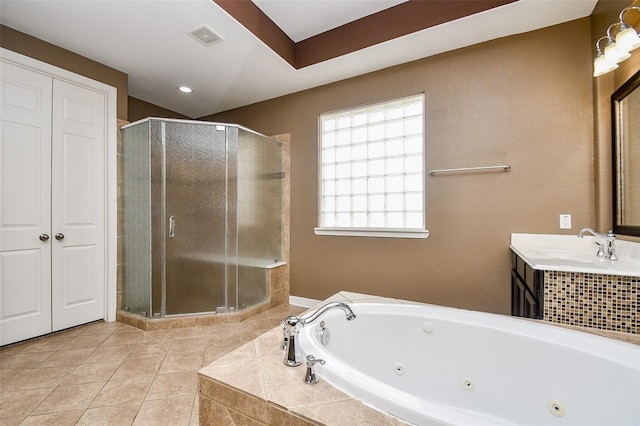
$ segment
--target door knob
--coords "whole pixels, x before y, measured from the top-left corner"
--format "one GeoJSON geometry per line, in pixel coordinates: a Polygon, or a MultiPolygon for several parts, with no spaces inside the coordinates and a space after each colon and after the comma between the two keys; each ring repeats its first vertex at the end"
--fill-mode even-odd
{"type": "Polygon", "coordinates": [[[42,241],[46,241],[50,238],[48,234],[44,234],[44,233],[40,235],[39,238],[42,241]]]}
{"type": "Polygon", "coordinates": [[[56,240],[59,240],[60,241],[64,239],[65,238],[64,234],[60,233],[57,233],[55,236],[56,240]]]}

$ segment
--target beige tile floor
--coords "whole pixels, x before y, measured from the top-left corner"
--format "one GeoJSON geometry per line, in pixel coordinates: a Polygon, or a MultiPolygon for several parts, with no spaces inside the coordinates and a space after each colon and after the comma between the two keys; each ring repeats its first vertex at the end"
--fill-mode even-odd
{"type": "Polygon", "coordinates": [[[157,331],[145,331],[120,323],[97,322],[25,342],[0,348],[0,425],[170,425],[198,425],[197,371],[225,354],[277,326],[285,316],[298,314],[305,309],[290,305],[282,305],[243,322],[157,331]]]}

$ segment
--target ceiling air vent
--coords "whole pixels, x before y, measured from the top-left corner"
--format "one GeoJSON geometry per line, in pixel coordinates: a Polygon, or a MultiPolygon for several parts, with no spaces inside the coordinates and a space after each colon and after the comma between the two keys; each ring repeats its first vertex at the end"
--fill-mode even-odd
{"type": "Polygon", "coordinates": [[[189,36],[190,35],[206,46],[209,46],[217,42],[223,41],[223,38],[206,25],[205,25],[188,32],[189,36]]]}

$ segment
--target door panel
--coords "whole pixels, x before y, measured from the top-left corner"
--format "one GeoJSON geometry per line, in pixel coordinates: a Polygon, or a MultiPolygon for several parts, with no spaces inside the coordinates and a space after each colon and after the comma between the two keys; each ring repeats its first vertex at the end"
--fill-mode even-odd
{"type": "Polygon", "coordinates": [[[167,122],[165,126],[166,165],[166,221],[173,217],[172,233],[166,232],[166,315],[215,311],[219,307],[226,306],[225,277],[225,246],[226,182],[225,178],[226,152],[226,133],[224,127],[220,130],[215,126],[195,126],[183,123],[167,122]]]}
{"type": "Polygon", "coordinates": [[[0,61],[0,345],[6,344],[51,332],[51,238],[41,241],[39,235],[51,236],[51,190],[50,186],[51,166],[51,102],[52,78],[0,61]]]}
{"type": "Polygon", "coordinates": [[[77,305],[90,304],[97,298],[96,290],[96,286],[86,284],[95,280],[97,263],[96,254],[96,246],[84,245],[82,246],[70,246],[62,248],[62,275],[64,278],[62,282],[61,295],[62,307],[67,309],[77,305]]]}
{"type": "Polygon", "coordinates": [[[39,330],[43,332],[50,332],[50,322],[43,320],[42,316],[49,311],[50,301],[47,291],[43,291],[43,287],[41,283],[41,272],[43,268],[42,252],[47,250],[32,249],[34,250],[21,250],[5,251],[0,254],[0,278],[3,282],[2,289],[2,305],[0,309],[2,313],[2,320],[11,328],[8,324],[12,322],[16,323],[16,330],[5,330],[3,325],[2,332],[3,344],[11,341],[5,342],[6,334],[22,337],[18,330],[22,327],[17,322],[24,319],[29,323],[33,323],[33,328],[26,324],[27,328],[39,330]]]}
{"type": "Polygon", "coordinates": [[[105,223],[104,206],[105,105],[105,95],[73,84],[55,80],[53,93],[52,178],[52,229],[55,236],[52,240],[52,302],[54,331],[104,318],[104,289],[105,285],[104,236],[105,223]]]}

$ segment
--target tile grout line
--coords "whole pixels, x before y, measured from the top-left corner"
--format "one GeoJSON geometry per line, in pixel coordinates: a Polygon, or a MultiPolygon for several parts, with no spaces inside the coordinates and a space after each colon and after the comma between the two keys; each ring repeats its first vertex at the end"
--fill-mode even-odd
{"type": "Polygon", "coordinates": [[[142,408],[147,400],[147,397],[158,375],[158,373],[167,356],[167,352],[173,343],[176,339],[176,333],[174,333],[169,343],[164,351],[163,357],[161,362],[159,363],[158,368],[154,374],[148,389],[146,391],[138,409],[131,423],[131,425],[135,424],[136,420],[140,414],[142,408]]]}
{"type": "MultiPolygon", "coordinates": [[[[30,417],[35,410],[50,396],[59,388],[60,388],[63,382],[67,379],[94,353],[97,348],[93,348],[92,352],[87,355],[83,360],[66,374],[52,389],[41,401],[32,408],[22,420],[23,421],[30,417]]],[[[43,360],[40,361],[41,363],[53,357],[60,352],[64,350],[65,347],[78,337],[81,336],[84,331],[82,331],[75,335],[66,343],[56,350],[50,355],[43,360]]],[[[54,333],[53,336],[61,336],[65,333],[69,332],[77,327],[68,330],[64,330],[58,333],[54,333]]],[[[80,329],[86,329],[91,326],[84,324],[76,328],[80,329]]],[[[59,412],[52,412],[48,413],[35,414],[34,416],[61,413],[59,412]]],[[[44,340],[50,336],[44,336],[33,340],[44,340]]],[[[18,356],[25,353],[24,349],[13,356],[18,356]]],[[[41,388],[33,388],[36,389],[43,389],[41,388]]],[[[86,411],[86,409],[82,412],[86,411]]]]}
{"type": "MultiPolygon", "coordinates": [[[[87,412],[87,411],[91,409],[92,404],[93,404],[115,374],[122,364],[127,358],[128,354],[132,351],[135,344],[133,344],[130,349],[124,357],[120,360],[118,365],[109,376],[105,381],[103,385],[91,401],[83,411],[82,415],[78,419],[74,424],[78,424],[87,412]]],[[[116,329],[110,333],[106,339],[104,340],[100,346],[96,347],[92,353],[94,353],[112,336],[116,333],[116,329]]],[[[84,360],[83,362],[80,366],[84,364],[84,360]]],[[[117,403],[113,406],[118,405],[117,403]]],[[[117,344],[113,346],[118,346],[117,344]]]]}

